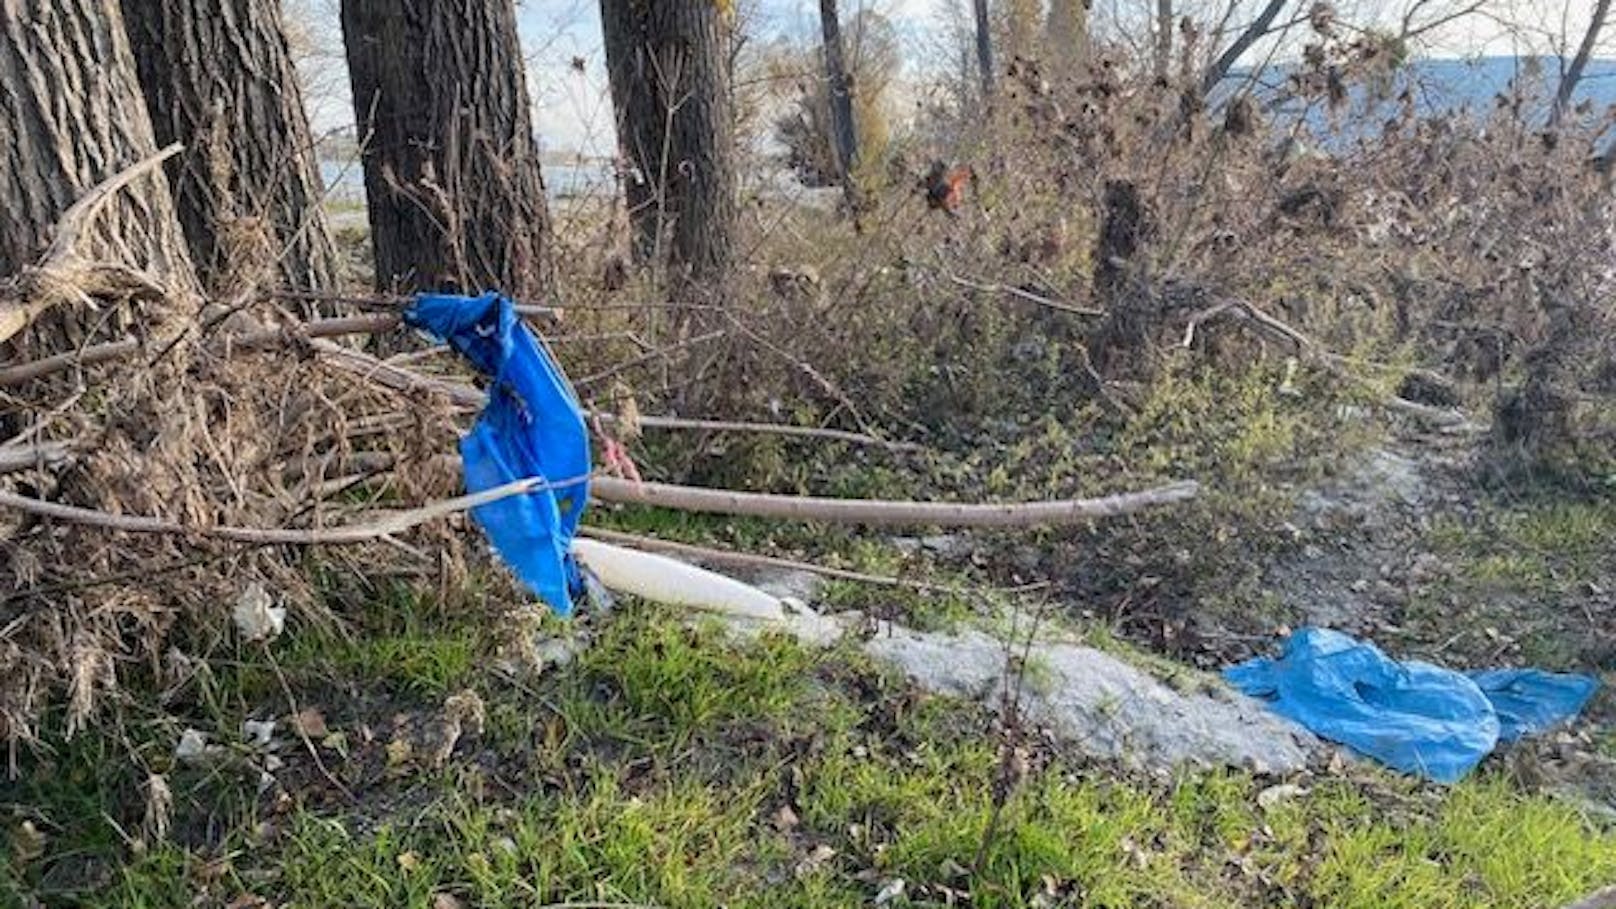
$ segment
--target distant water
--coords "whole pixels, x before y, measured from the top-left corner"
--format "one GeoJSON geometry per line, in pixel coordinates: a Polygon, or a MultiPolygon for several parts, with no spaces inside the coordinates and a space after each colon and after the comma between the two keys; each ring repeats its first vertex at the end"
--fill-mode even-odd
{"type": "MultiPolygon", "coordinates": [[[[541,168],[547,194],[552,200],[614,192],[613,177],[609,166],[603,165],[548,165],[541,168]]],[[[329,201],[343,205],[363,205],[365,197],[363,170],[357,161],[323,159],[320,164],[322,178],[327,188],[329,201]]]]}

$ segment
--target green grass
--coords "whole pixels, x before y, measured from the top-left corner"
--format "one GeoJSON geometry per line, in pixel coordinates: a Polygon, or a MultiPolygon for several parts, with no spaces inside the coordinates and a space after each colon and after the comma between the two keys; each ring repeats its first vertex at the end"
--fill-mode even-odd
{"type": "Polygon", "coordinates": [[[1479,514],[1463,520],[1451,519],[1438,522],[1427,535],[1427,545],[1439,558],[1446,572],[1410,605],[1413,615],[1451,623],[1456,608],[1468,619],[1455,630],[1470,630],[1458,641],[1460,653],[1479,646],[1491,652],[1499,646],[1494,637],[1505,634],[1516,641],[1521,660],[1553,666],[1577,665],[1583,648],[1593,643],[1587,632],[1586,614],[1576,605],[1596,590],[1610,585],[1616,574],[1616,499],[1567,500],[1536,494],[1509,502],[1485,502],[1479,514]]]}
{"type": "MultiPolygon", "coordinates": [[[[223,905],[247,893],[294,906],[433,906],[440,895],[489,908],[594,901],[677,907],[837,907],[866,904],[885,883],[902,877],[907,891],[892,905],[1105,906],[1556,907],[1616,878],[1616,834],[1492,771],[1445,790],[1363,770],[1307,783],[1308,792],[1263,808],[1257,797],[1271,781],[1227,771],[1162,782],[1035,745],[1027,776],[996,806],[1002,745],[981,709],[918,694],[847,646],[814,652],[773,636],[743,645],[632,600],[589,626],[590,645],[569,663],[515,679],[495,669],[495,658],[522,629],[570,632],[579,626],[504,614],[495,585],[473,577],[448,600],[399,588],[365,591],[317,573],[336,623],[298,622],[269,652],[245,647],[215,659],[156,716],[136,717],[50,746],[0,798],[8,850],[0,864],[0,907],[36,896],[52,907],[223,905]],[[283,749],[285,797],[256,793],[253,755],[236,740],[242,718],[289,714],[282,679],[301,705],[321,708],[342,745],[316,744],[325,766],[358,800],[348,804],[294,742],[283,749]],[[386,766],[393,717],[433,718],[446,697],[469,687],[484,699],[488,723],[442,768],[386,766]],[[143,783],[148,772],[164,773],[175,795],[174,827],[162,842],[142,830],[143,783]],[[173,767],[172,745],[188,725],[231,747],[231,759],[211,768],[173,767]],[[16,833],[24,819],[46,834],[42,856],[24,859],[16,833]]],[[[1294,485],[1317,477],[1374,431],[1322,416],[1353,395],[1299,379],[1301,399],[1279,394],[1276,369],[1214,372],[1174,365],[1129,419],[1103,418],[1091,409],[1032,421],[1000,439],[928,457],[914,471],[790,455],[769,443],[724,464],[750,487],[845,495],[1004,500],[1087,494],[1174,475],[1201,478],[1208,492],[1195,507],[1102,527],[971,538],[970,558],[946,566],[870,532],[618,506],[590,512],[597,526],[958,585],[958,593],[921,593],[833,581],[823,602],[931,629],[1006,622],[1006,607],[1030,605],[982,588],[1012,582],[1009,554],[1035,546],[1040,570],[1074,580],[1062,600],[1089,603],[1117,594],[1253,616],[1260,556],[1287,543],[1278,529],[1294,485]]],[[[1598,577],[1616,527],[1609,503],[1525,504],[1492,513],[1486,526],[1440,525],[1430,536],[1437,553],[1461,569],[1443,592],[1485,602],[1499,590],[1553,596],[1598,577]]],[[[1147,651],[1102,622],[1065,631],[1193,688],[1204,676],[1147,651]]],[[[1049,684],[1035,663],[1028,684],[1049,684]]]]}
{"type": "MultiPolygon", "coordinates": [[[[324,759],[357,792],[359,805],[312,797],[321,780],[305,773],[287,805],[258,797],[239,772],[170,771],[178,811],[169,841],[140,843],[138,771],[111,735],[81,736],[27,771],[4,799],[8,832],[28,818],[48,835],[43,857],[3,863],[0,905],[37,893],[49,905],[157,907],[226,902],[248,893],[300,906],[429,906],[442,893],[474,906],[504,907],[591,900],[677,907],[835,907],[864,903],[891,878],[908,883],[899,905],[941,905],[950,895],[967,906],[1223,906],[1311,904],[1348,907],[1555,906],[1616,878],[1616,835],[1592,828],[1570,808],[1517,792],[1501,777],[1486,775],[1444,791],[1372,773],[1313,783],[1309,792],[1265,809],[1256,802],[1263,783],[1233,772],[1201,774],[1165,784],[1050,754],[1040,757],[994,818],[1000,750],[979,710],[916,693],[849,651],[812,652],[777,638],[741,645],[632,602],[599,629],[594,645],[571,664],[520,684],[506,683],[479,661],[402,660],[382,673],[373,652],[328,638],[282,641],[280,659],[303,701],[320,704],[351,685],[387,694],[387,710],[433,711],[447,689],[469,683],[488,702],[489,728],[442,770],[377,776],[356,731],[365,716],[329,707],[331,719],[354,739],[350,756],[322,748],[324,759]]],[[[420,600],[380,609],[417,652],[455,649],[466,629],[420,600]]],[[[172,746],[172,728],[133,727],[147,756],[172,746]]]]}

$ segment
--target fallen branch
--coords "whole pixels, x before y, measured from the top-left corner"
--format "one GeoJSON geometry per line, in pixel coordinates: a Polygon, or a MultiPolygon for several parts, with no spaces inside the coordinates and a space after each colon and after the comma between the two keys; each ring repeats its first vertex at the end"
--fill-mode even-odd
{"type": "Polygon", "coordinates": [[[133,356],[139,349],[139,343],[133,339],[126,339],[89,346],[82,349],[52,356],[0,369],[0,387],[9,387],[58,372],[100,364],[133,356]]]}
{"type": "MultiPolygon", "coordinates": [[[[896,451],[923,451],[926,447],[917,443],[888,441],[868,434],[834,429],[779,424],[640,415],[636,420],[641,427],[760,434],[768,434],[838,441],[861,446],[882,447],[896,451]]],[[[611,423],[619,421],[616,415],[600,411],[590,411],[585,415],[599,418],[604,422],[611,423]]]]}
{"type": "Polygon", "coordinates": [[[405,392],[427,390],[445,395],[454,403],[480,409],[487,401],[484,393],[470,386],[426,376],[391,364],[359,351],[344,347],[322,339],[312,339],[310,343],[313,349],[327,358],[332,365],[397,391],[405,392]]]}
{"type": "MultiPolygon", "coordinates": [[[[1180,346],[1187,349],[1193,344],[1198,328],[1212,319],[1228,316],[1253,324],[1264,333],[1293,345],[1299,355],[1320,365],[1333,375],[1361,385],[1370,383],[1346,367],[1347,360],[1340,355],[1321,349],[1307,336],[1284,322],[1241,300],[1224,300],[1197,313],[1188,320],[1180,346]]],[[[1458,428],[1474,427],[1467,416],[1459,409],[1434,407],[1393,395],[1385,395],[1382,402],[1387,407],[1436,426],[1458,428]]]]}
{"type": "Polygon", "coordinates": [[[374,522],[351,526],[319,529],[261,528],[229,526],[197,527],[157,518],[116,514],[52,502],[0,491],[0,506],[52,519],[125,532],[205,537],[258,545],[328,545],[366,542],[399,533],[424,523],[516,495],[577,485],[588,478],[577,477],[551,483],[535,478],[516,481],[474,494],[441,501],[418,508],[388,515],[374,522]]]}
{"type": "Polygon", "coordinates": [[[884,500],[834,499],[751,493],[654,483],[635,483],[611,477],[598,477],[591,481],[591,495],[601,501],[652,505],[676,510],[876,526],[1024,527],[1072,524],[1133,513],[1148,508],[1182,502],[1196,497],[1200,486],[1194,481],[1177,482],[1146,490],[1097,498],[997,504],[928,503],[884,500]]]}
{"type": "Polygon", "coordinates": [[[50,468],[62,464],[71,456],[72,450],[70,444],[63,442],[51,442],[38,445],[25,446],[19,445],[0,447],[0,474],[43,467],[50,468]]]}
{"type": "Polygon", "coordinates": [[[958,587],[834,568],[783,558],[712,548],[591,527],[580,527],[580,535],[648,551],[682,556],[699,561],[744,568],[768,568],[811,573],[833,578],[877,585],[936,592],[954,592],[958,587]]]}
{"type": "Polygon", "coordinates": [[[1085,317],[1104,317],[1108,313],[1104,310],[1077,306],[1040,295],[1012,285],[974,281],[945,271],[945,276],[956,285],[988,293],[1000,293],[1055,310],[1085,317]]]}
{"type": "Polygon", "coordinates": [[[391,314],[374,314],[372,315],[319,319],[287,326],[283,328],[269,328],[227,338],[227,343],[253,348],[285,343],[300,336],[311,338],[324,338],[355,334],[371,334],[390,331],[403,323],[402,316],[391,314]]]}
{"type": "Polygon", "coordinates": [[[1197,313],[1189,319],[1180,347],[1188,348],[1192,346],[1198,328],[1204,323],[1219,317],[1232,314],[1236,318],[1252,322],[1265,332],[1291,343],[1299,351],[1312,351],[1314,347],[1311,340],[1295,329],[1244,301],[1238,300],[1224,300],[1197,313]]]}
{"type": "Polygon", "coordinates": [[[182,150],[183,144],[174,143],[99,183],[64,211],[58,222],[55,237],[38,264],[24,274],[35,292],[23,295],[28,299],[11,302],[0,308],[0,342],[6,341],[25,328],[42,313],[65,299],[73,297],[88,298],[71,278],[71,273],[77,271],[100,275],[98,282],[109,285],[126,284],[134,288],[154,289],[149,279],[127,266],[83,260],[76,250],[77,241],[85,228],[116,193],[143,175],[157,169],[162,163],[182,150]]]}
{"type": "MultiPolygon", "coordinates": [[[[347,303],[355,306],[389,309],[403,309],[415,303],[415,297],[407,295],[359,294],[346,294],[334,292],[280,290],[265,291],[258,296],[259,300],[282,300],[300,302],[316,302],[347,303]]],[[[514,311],[523,315],[554,315],[562,311],[553,307],[519,304],[513,304],[514,311]]]]}

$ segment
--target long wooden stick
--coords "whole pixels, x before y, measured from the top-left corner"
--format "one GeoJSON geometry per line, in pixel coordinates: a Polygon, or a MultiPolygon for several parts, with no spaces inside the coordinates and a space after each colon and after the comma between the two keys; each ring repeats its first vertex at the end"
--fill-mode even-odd
{"type": "Polygon", "coordinates": [[[757,554],[730,551],[586,526],[578,528],[580,535],[644,550],[682,556],[699,561],[745,568],[768,568],[806,572],[834,578],[882,586],[899,587],[925,591],[950,592],[957,590],[957,586],[946,585],[840,569],[794,560],[757,554]]]}
{"type": "Polygon", "coordinates": [[[1016,527],[1066,525],[1133,513],[1144,509],[1186,501],[1198,495],[1199,485],[1193,481],[1182,481],[1140,491],[1097,498],[997,504],[928,503],[884,500],[835,499],[751,493],[654,483],[637,483],[610,477],[598,477],[591,481],[591,495],[602,501],[653,505],[677,510],[873,526],[1016,527]]]}
{"type": "Polygon", "coordinates": [[[551,483],[535,478],[516,481],[474,494],[436,502],[422,507],[389,515],[370,523],[334,528],[307,529],[225,526],[197,527],[152,517],[115,514],[52,502],[0,491],[0,506],[57,520],[100,527],[124,532],[206,537],[259,545],[289,544],[295,545],[349,544],[369,541],[398,533],[424,523],[506,498],[536,491],[577,485],[587,478],[579,477],[551,483]]]}
{"type": "Polygon", "coordinates": [[[9,387],[57,372],[128,358],[139,350],[138,341],[126,339],[89,346],[82,349],[23,363],[0,369],[0,387],[9,387]]]}

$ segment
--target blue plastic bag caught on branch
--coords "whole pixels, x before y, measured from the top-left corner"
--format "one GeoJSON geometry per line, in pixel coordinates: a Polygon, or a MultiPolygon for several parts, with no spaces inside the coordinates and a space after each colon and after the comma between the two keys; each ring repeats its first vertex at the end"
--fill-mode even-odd
{"type": "Polygon", "coordinates": [[[1344,744],[1393,768],[1446,783],[1458,781],[1501,742],[1537,732],[1576,716],[1598,685],[1593,678],[1531,670],[1497,670],[1468,675],[1420,661],[1394,661],[1373,645],[1334,631],[1307,627],[1291,635],[1279,659],[1257,658],[1224,669],[1224,678],[1244,693],[1267,702],[1272,709],[1326,739],[1344,744]]]}
{"type": "Polygon", "coordinates": [[[476,507],[471,515],[518,578],[560,615],[569,615],[582,582],[571,556],[572,541],[587,502],[590,456],[587,430],[580,406],[561,370],[506,299],[492,292],[476,297],[422,294],[404,313],[405,322],[443,339],[490,379],[488,404],[460,446],[467,492],[474,493],[535,476],[553,485],[476,507]]]}

